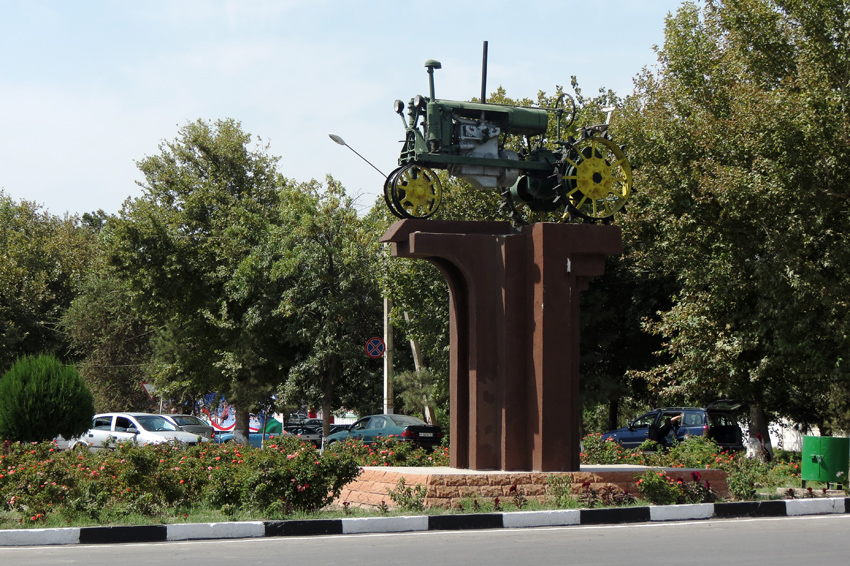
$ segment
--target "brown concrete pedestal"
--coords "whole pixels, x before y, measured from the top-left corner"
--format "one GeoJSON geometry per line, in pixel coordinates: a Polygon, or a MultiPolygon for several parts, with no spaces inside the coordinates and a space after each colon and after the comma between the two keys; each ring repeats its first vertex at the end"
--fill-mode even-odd
{"type": "Polygon", "coordinates": [[[441,271],[449,285],[451,309],[451,467],[474,470],[537,471],[579,471],[579,428],[581,409],[579,394],[579,294],[593,277],[603,274],[606,256],[623,252],[620,227],[579,224],[535,224],[516,231],[506,222],[455,222],[420,220],[403,220],[395,223],[381,239],[391,243],[394,257],[427,259],[441,271]]]}

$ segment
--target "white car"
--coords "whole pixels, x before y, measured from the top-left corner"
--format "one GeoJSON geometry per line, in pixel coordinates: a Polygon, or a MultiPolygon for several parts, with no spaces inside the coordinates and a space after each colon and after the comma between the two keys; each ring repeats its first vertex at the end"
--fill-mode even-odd
{"type": "Polygon", "coordinates": [[[177,441],[187,445],[195,445],[201,442],[209,442],[207,438],[181,430],[178,426],[159,415],[143,413],[104,413],[93,416],[92,428],[82,435],[71,442],[71,448],[82,446],[87,447],[91,450],[96,450],[104,448],[113,449],[118,442],[134,441],[140,445],[155,444],[177,441]]]}

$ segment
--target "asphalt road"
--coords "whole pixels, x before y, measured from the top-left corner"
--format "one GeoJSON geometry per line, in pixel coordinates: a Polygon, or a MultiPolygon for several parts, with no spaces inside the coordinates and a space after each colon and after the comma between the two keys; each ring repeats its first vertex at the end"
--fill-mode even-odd
{"type": "Polygon", "coordinates": [[[527,529],[500,529],[484,531],[437,531],[401,534],[371,535],[340,535],[324,537],[278,538],[86,546],[0,548],[0,566],[57,566],[61,565],[112,566],[188,565],[209,566],[289,565],[402,566],[523,566],[608,565],[615,564],[665,566],[735,565],[806,566],[848,564],[850,560],[850,514],[761,519],[739,519],[610,526],[585,526],[527,529]]]}

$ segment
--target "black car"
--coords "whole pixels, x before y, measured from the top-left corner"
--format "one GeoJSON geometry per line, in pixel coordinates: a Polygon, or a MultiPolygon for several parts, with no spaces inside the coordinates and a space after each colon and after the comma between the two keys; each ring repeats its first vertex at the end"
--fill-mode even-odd
{"type": "Polygon", "coordinates": [[[658,408],[635,419],[625,427],[604,433],[601,438],[614,440],[626,448],[637,447],[648,439],[655,440],[662,444],[668,444],[673,437],[680,442],[687,436],[707,436],[715,441],[722,449],[737,451],[743,450],[743,435],[734,413],[743,404],[727,401],[719,401],[704,408],[692,407],[674,407],[658,408]],[[668,418],[672,422],[667,427],[668,418]]]}
{"type": "Polygon", "coordinates": [[[330,427],[329,435],[334,434],[341,431],[346,431],[350,429],[351,425],[352,424],[331,424],[330,427]]]}

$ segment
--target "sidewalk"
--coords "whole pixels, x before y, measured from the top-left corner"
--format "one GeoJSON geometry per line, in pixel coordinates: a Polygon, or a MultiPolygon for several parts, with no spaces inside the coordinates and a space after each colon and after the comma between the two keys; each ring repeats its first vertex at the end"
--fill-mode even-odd
{"type": "Polygon", "coordinates": [[[0,530],[0,546],[19,546],[128,543],[321,535],[514,528],[635,523],[658,521],[701,520],[748,517],[775,517],[850,513],[850,497],[805,499],[664,506],[493,513],[483,514],[454,514],[426,516],[377,517],[295,521],[262,521],[163,525],[0,530]]]}

